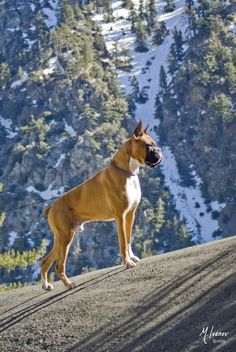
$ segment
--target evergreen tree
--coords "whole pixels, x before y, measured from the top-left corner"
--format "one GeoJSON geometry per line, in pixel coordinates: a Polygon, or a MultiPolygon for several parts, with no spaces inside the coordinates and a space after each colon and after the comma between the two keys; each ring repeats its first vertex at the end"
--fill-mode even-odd
{"type": "Polygon", "coordinates": [[[89,39],[85,37],[83,42],[82,49],[82,59],[81,61],[86,68],[90,63],[92,63],[93,59],[93,50],[91,41],[89,41],[89,39]]]}
{"type": "Polygon", "coordinates": [[[101,52],[105,54],[107,53],[106,45],[102,34],[101,27],[97,26],[95,29],[94,38],[94,42],[93,42],[95,49],[96,49],[101,52]]]}
{"type": "Polygon", "coordinates": [[[164,8],[165,12],[168,12],[166,13],[174,11],[175,7],[174,0],[166,0],[166,4],[164,8]]]}
{"type": "Polygon", "coordinates": [[[138,101],[139,103],[144,104],[147,102],[148,98],[148,88],[150,87],[146,86],[143,86],[140,92],[139,98],[138,101]]]}
{"type": "Polygon", "coordinates": [[[136,29],[136,47],[135,49],[140,52],[144,52],[148,51],[148,48],[146,40],[147,38],[147,32],[146,27],[142,22],[140,18],[139,18],[137,22],[136,29]]]}
{"type": "Polygon", "coordinates": [[[186,12],[188,20],[188,27],[189,35],[190,37],[194,37],[196,36],[198,24],[196,12],[193,6],[186,8],[186,12]]]}
{"type": "Polygon", "coordinates": [[[27,266],[35,264],[46,252],[46,240],[43,240],[39,249],[36,250],[34,249],[30,251],[24,251],[21,253],[12,249],[11,250],[6,252],[0,253],[0,270],[4,269],[9,270],[7,271],[13,270],[17,267],[20,267],[25,269],[27,266]]]}
{"type": "Polygon", "coordinates": [[[167,76],[164,68],[162,64],[161,66],[160,70],[159,83],[160,81],[160,86],[164,91],[167,87],[167,76]]]}
{"type": "Polygon", "coordinates": [[[160,119],[162,121],[164,119],[163,104],[162,102],[159,94],[157,94],[155,100],[155,109],[154,118],[156,119],[160,119]]]}
{"type": "Polygon", "coordinates": [[[113,45],[113,47],[112,58],[115,66],[120,69],[126,70],[130,70],[132,67],[132,59],[130,55],[130,50],[127,48],[123,47],[117,42],[116,41],[113,45]]]}
{"type": "Polygon", "coordinates": [[[62,0],[61,3],[61,21],[66,24],[71,24],[75,22],[75,16],[73,7],[67,2],[69,1],[62,0]]]}
{"type": "Polygon", "coordinates": [[[130,83],[132,88],[132,96],[136,102],[138,99],[140,94],[140,90],[138,81],[136,76],[134,75],[132,78],[130,83]]]}
{"type": "Polygon", "coordinates": [[[113,61],[115,66],[118,67],[119,62],[120,50],[120,46],[118,42],[116,40],[113,45],[112,56],[113,61]]]}
{"type": "Polygon", "coordinates": [[[148,5],[148,22],[150,27],[153,28],[155,24],[156,16],[156,9],[155,0],[149,0],[148,5]]]}
{"type": "Polygon", "coordinates": [[[22,79],[24,74],[24,72],[21,66],[19,66],[17,74],[18,75],[18,79],[22,79]]]}
{"type": "Polygon", "coordinates": [[[131,31],[134,32],[135,30],[136,23],[138,19],[138,16],[134,7],[133,5],[131,9],[130,8],[129,19],[131,23],[131,31]]]}
{"type": "Polygon", "coordinates": [[[194,6],[194,1],[192,0],[185,0],[185,3],[189,10],[190,9],[194,6]]]}
{"type": "Polygon", "coordinates": [[[144,4],[144,0],[140,0],[139,3],[139,5],[138,14],[141,20],[144,20],[145,19],[144,4]]]}
{"type": "MultiPolygon", "coordinates": [[[[3,225],[3,223],[5,219],[5,214],[4,213],[0,213],[0,227],[4,226],[3,225]]],[[[0,184],[0,193],[1,193],[3,189],[3,185],[1,182],[0,184]]]]}
{"type": "Polygon", "coordinates": [[[199,6],[197,8],[197,12],[198,16],[205,18],[206,18],[209,12],[209,1],[207,0],[198,0],[199,6]]]}
{"type": "Polygon", "coordinates": [[[122,0],[122,6],[123,8],[127,8],[131,9],[133,6],[133,1],[131,0],[122,0]]]}
{"type": "Polygon", "coordinates": [[[158,234],[161,230],[166,220],[165,218],[164,207],[164,202],[161,197],[160,197],[157,202],[156,209],[155,226],[156,234],[158,234]]]}
{"type": "Polygon", "coordinates": [[[182,35],[182,31],[176,29],[178,28],[174,27],[173,34],[175,49],[176,54],[177,58],[179,61],[182,60],[183,56],[183,44],[184,44],[182,35]]]}
{"type": "Polygon", "coordinates": [[[163,42],[168,32],[164,21],[160,22],[157,22],[156,20],[155,27],[153,37],[153,44],[157,45],[161,45],[163,42]]]}
{"type": "Polygon", "coordinates": [[[112,0],[105,0],[105,10],[104,21],[108,23],[109,22],[113,21],[114,20],[112,6],[112,0]]]}
{"type": "Polygon", "coordinates": [[[178,62],[177,55],[174,43],[172,43],[170,49],[170,54],[168,56],[168,71],[171,75],[172,77],[172,79],[174,74],[178,68],[178,62]]]}
{"type": "Polygon", "coordinates": [[[223,126],[225,126],[234,120],[236,116],[235,115],[231,110],[231,101],[230,97],[226,96],[226,95],[222,93],[217,95],[210,101],[209,105],[211,109],[211,114],[213,119],[215,120],[215,124],[217,125],[220,132],[222,131],[221,126],[222,126],[221,121],[223,124],[223,126]]]}
{"type": "Polygon", "coordinates": [[[7,63],[0,63],[0,89],[5,89],[7,86],[9,82],[10,78],[10,71],[9,67],[7,63]]]}

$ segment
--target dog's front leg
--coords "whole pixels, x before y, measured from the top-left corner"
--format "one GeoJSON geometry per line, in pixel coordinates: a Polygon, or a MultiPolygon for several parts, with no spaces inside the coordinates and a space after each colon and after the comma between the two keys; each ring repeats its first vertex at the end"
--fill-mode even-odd
{"type": "Polygon", "coordinates": [[[116,224],[118,235],[120,251],[120,253],[123,258],[124,263],[126,267],[126,268],[130,268],[136,266],[136,263],[130,259],[129,255],[127,239],[126,232],[126,218],[125,214],[121,214],[123,215],[117,217],[116,220],[116,224]]]}
{"type": "Polygon", "coordinates": [[[136,262],[140,261],[140,258],[134,255],[133,251],[132,250],[131,242],[132,238],[132,230],[134,222],[135,216],[135,214],[136,208],[133,209],[127,213],[126,218],[126,235],[128,247],[128,253],[131,260],[136,263],[136,262]]]}

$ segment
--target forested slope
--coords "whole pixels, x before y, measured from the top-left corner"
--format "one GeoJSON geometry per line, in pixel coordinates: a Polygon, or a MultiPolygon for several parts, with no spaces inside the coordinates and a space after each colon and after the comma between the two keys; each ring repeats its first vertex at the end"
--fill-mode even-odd
{"type": "MultiPolygon", "coordinates": [[[[127,100],[117,82],[117,74],[112,64],[99,28],[92,20],[93,11],[109,11],[109,7],[89,2],[88,6],[81,6],[81,2],[65,0],[61,1],[32,1],[18,0],[13,2],[0,1],[0,15],[3,20],[0,25],[0,85],[1,89],[0,104],[0,140],[1,148],[0,171],[1,181],[4,187],[0,195],[0,213],[17,207],[21,209],[5,213],[5,220],[1,228],[0,251],[5,252],[13,248],[16,252],[40,248],[42,239],[46,239],[48,248],[52,245],[52,236],[45,220],[42,216],[42,210],[53,198],[81,182],[109,163],[111,155],[132,132],[135,123],[129,113],[127,100]],[[36,202],[44,202],[33,206],[23,207],[36,202]]],[[[135,249],[138,255],[143,256],[187,246],[192,244],[190,235],[175,209],[173,200],[167,188],[163,186],[163,177],[158,170],[147,172],[142,171],[141,176],[144,198],[137,216],[135,249]]],[[[68,268],[70,274],[111,265],[120,261],[115,227],[112,223],[89,224],[83,235],[77,238],[71,251],[68,268]]],[[[1,266],[1,282],[20,281],[36,281],[39,277],[39,263],[23,271],[19,266],[9,273],[9,268],[1,266]]]]}

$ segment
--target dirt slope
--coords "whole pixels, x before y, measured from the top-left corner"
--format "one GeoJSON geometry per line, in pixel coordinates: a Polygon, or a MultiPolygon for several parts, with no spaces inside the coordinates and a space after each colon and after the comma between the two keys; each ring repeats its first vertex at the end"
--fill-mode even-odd
{"type": "Polygon", "coordinates": [[[157,352],[214,351],[236,352],[236,236],[227,239],[145,259],[134,269],[125,270],[121,267],[111,268],[83,275],[74,279],[79,287],[67,292],[60,283],[56,284],[55,290],[49,293],[44,293],[39,286],[30,287],[0,294],[0,352],[23,351],[97,351],[129,352],[138,351],[157,352]],[[215,337],[215,342],[209,335],[213,325],[213,332],[229,333],[223,337],[215,337]],[[203,328],[208,328],[206,342],[200,334],[203,328]]]}

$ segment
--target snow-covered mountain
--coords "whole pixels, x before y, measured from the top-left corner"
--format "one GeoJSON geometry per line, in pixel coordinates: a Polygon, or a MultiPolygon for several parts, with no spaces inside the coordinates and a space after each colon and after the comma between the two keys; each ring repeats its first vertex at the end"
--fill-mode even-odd
{"type": "MultiPolygon", "coordinates": [[[[122,7],[122,1],[116,0],[112,3],[114,22],[110,23],[104,23],[103,14],[96,14],[93,19],[101,26],[102,30],[108,50],[112,53],[114,50],[114,44],[118,43],[123,47],[130,49],[132,60],[133,58],[133,67],[130,72],[118,71],[118,79],[126,94],[130,94],[132,91],[131,79],[135,75],[139,84],[140,89],[145,86],[147,87],[148,100],[144,103],[136,103],[135,117],[137,120],[142,119],[144,124],[148,124],[152,132],[154,138],[158,139],[158,120],[154,119],[155,96],[160,92],[159,78],[161,65],[167,70],[167,61],[173,39],[172,30],[175,28],[182,31],[185,37],[185,51],[188,47],[187,26],[187,19],[184,13],[185,4],[185,0],[179,0],[175,1],[176,8],[173,12],[167,13],[164,12],[165,1],[156,0],[156,7],[159,22],[164,21],[169,32],[164,41],[161,45],[153,45],[151,35],[148,39],[148,43],[149,51],[140,53],[135,50],[135,36],[132,32],[129,17],[129,10],[122,7]],[[154,126],[157,126],[157,135],[154,131],[154,126]]],[[[213,240],[212,234],[219,228],[218,220],[212,218],[212,212],[217,211],[221,211],[225,205],[216,201],[206,204],[201,193],[201,178],[196,174],[195,166],[191,164],[192,175],[195,181],[195,186],[187,187],[182,186],[180,177],[174,155],[168,146],[163,147],[164,158],[162,166],[162,170],[165,177],[165,183],[169,188],[175,200],[176,207],[180,213],[182,219],[186,219],[188,228],[194,235],[196,242],[208,242],[213,240]],[[210,204],[211,210],[209,213],[208,209],[210,204]]],[[[132,1],[138,10],[139,4],[139,0],[132,1]]],[[[172,78],[168,77],[169,84],[172,78]]]]}

